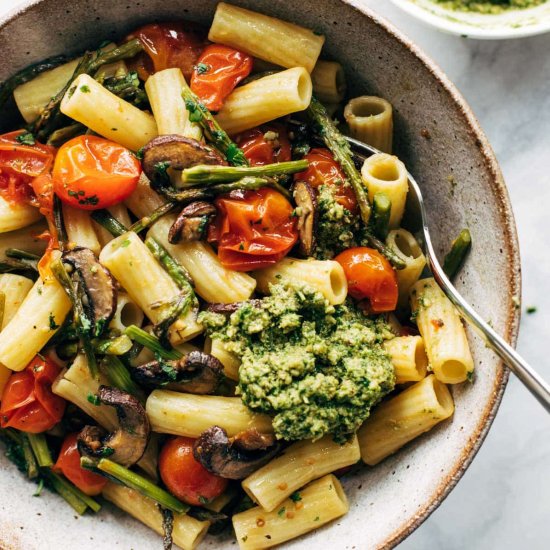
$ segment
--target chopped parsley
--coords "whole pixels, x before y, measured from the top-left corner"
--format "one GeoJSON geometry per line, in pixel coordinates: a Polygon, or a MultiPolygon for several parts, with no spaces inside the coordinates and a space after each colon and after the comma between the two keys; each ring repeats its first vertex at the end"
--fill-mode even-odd
{"type": "Polygon", "coordinates": [[[284,507],[282,507],[277,513],[279,517],[281,517],[285,514],[286,508],[284,507]]]}
{"type": "Polygon", "coordinates": [[[99,396],[96,395],[90,392],[89,392],[87,396],[87,401],[93,405],[95,406],[99,406],[101,403],[99,396]]]}
{"type": "Polygon", "coordinates": [[[201,62],[196,65],[195,68],[197,74],[203,74],[207,72],[211,69],[211,66],[207,64],[201,62]]]}
{"type": "Polygon", "coordinates": [[[529,314],[533,314],[537,312],[537,307],[535,306],[530,306],[526,308],[526,313],[529,314]]]}
{"type": "Polygon", "coordinates": [[[35,139],[32,133],[28,132],[24,132],[22,133],[16,137],[16,141],[24,145],[27,145],[32,146],[36,144],[35,139]]]}
{"type": "Polygon", "coordinates": [[[90,86],[85,85],[81,85],[83,86],[80,86],[80,91],[83,93],[90,93],[91,91],[89,87],[90,86]]]}
{"type": "Polygon", "coordinates": [[[53,314],[53,313],[50,312],[49,317],[49,327],[51,331],[55,330],[61,326],[55,322],[55,318],[53,314]]]}
{"type": "Polygon", "coordinates": [[[294,502],[297,502],[302,500],[302,498],[299,492],[297,491],[290,495],[290,499],[294,502]]]}
{"type": "Polygon", "coordinates": [[[129,246],[131,243],[132,242],[128,239],[123,240],[120,245],[121,248],[125,248],[129,246]]]}

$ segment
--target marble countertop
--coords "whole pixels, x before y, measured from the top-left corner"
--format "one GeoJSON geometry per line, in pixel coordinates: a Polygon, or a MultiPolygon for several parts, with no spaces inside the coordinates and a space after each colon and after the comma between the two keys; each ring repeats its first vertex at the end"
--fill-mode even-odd
{"type": "MultiPolygon", "coordinates": [[[[378,12],[411,38],[437,62],[457,86],[473,109],[488,137],[500,162],[513,204],[520,240],[523,275],[523,316],[518,347],[520,353],[550,381],[550,359],[546,345],[547,329],[550,325],[550,255],[546,232],[550,232],[550,172],[547,167],[550,155],[550,35],[510,41],[477,41],[443,34],[416,21],[386,0],[362,0],[364,4],[378,12]],[[525,314],[530,305],[537,308],[535,313],[525,314]]],[[[466,474],[442,505],[416,532],[400,545],[400,550],[512,550],[522,547],[531,550],[550,549],[549,523],[550,515],[550,417],[512,375],[500,410],[485,442],[466,474]]],[[[14,7],[23,0],[0,0],[0,14],[14,7]]]]}

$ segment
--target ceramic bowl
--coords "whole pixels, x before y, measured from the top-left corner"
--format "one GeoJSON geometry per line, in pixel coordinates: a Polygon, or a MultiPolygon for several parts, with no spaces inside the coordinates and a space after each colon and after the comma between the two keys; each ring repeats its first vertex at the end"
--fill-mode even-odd
{"type": "MultiPolygon", "coordinates": [[[[388,98],[395,108],[395,150],[423,188],[437,249],[441,254],[462,227],[469,227],[473,236],[473,250],[456,283],[460,291],[507,340],[516,341],[519,314],[513,299],[520,294],[519,254],[513,216],[506,188],[492,151],[470,108],[438,67],[394,28],[355,1],[319,0],[315,3],[274,0],[260,3],[248,0],[236,3],[322,31],[327,37],[324,55],[343,62],[352,94],[370,93],[388,98]]],[[[451,388],[457,407],[453,419],[440,425],[376,467],[364,469],[342,480],[351,504],[350,513],[330,526],[289,544],[289,548],[341,549],[346,548],[390,548],[410,534],[441,502],[458,481],[482,444],[496,412],[509,375],[500,362],[472,333],[468,333],[477,369],[474,383],[451,388]]],[[[58,53],[77,53],[108,38],[118,38],[145,21],[186,18],[207,23],[212,17],[217,1],[165,0],[44,0],[30,2],[0,22],[0,41],[4,62],[0,66],[0,80],[30,63],[58,53]]],[[[99,516],[78,517],[60,498],[45,491],[40,498],[32,497],[34,489],[4,457],[0,455],[0,547],[11,550],[70,548],[82,550],[114,549],[157,549],[162,544],[158,536],[107,503],[99,516]]],[[[229,536],[205,540],[203,548],[235,548],[229,536]]]]}
{"type": "Polygon", "coordinates": [[[483,39],[501,39],[518,38],[540,34],[550,31],[550,1],[528,9],[510,10],[497,14],[485,14],[446,9],[430,0],[391,0],[394,4],[421,21],[446,32],[470,38],[483,39]]]}

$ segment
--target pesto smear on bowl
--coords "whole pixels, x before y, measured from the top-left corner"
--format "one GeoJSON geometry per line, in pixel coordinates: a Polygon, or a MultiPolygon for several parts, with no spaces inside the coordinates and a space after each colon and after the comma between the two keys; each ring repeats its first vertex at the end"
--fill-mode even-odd
{"type": "Polygon", "coordinates": [[[545,3],[548,0],[430,0],[446,9],[462,11],[469,11],[487,14],[498,14],[508,10],[531,8],[545,3]]]}
{"type": "Polygon", "coordinates": [[[326,434],[333,434],[336,441],[343,441],[359,427],[369,415],[370,409],[394,388],[395,378],[392,363],[380,344],[394,336],[382,317],[368,318],[350,303],[336,306],[330,305],[322,294],[307,286],[293,287],[278,284],[271,286],[271,295],[259,301],[246,303],[228,317],[220,313],[204,312],[199,318],[211,338],[223,340],[225,348],[241,357],[238,389],[244,403],[252,410],[272,415],[274,431],[278,438],[290,440],[317,439],[326,434]]]}

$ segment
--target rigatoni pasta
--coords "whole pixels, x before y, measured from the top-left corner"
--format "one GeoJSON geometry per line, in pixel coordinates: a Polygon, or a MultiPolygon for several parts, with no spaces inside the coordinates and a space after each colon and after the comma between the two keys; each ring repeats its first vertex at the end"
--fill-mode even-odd
{"type": "Polygon", "coordinates": [[[338,104],[343,100],[346,92],[346,81],[343,67],[340,63],[333,61],[329,61],[319,60],[311,73],[313,91],[318,99],[324,103],[331,104],[338,104]]]}
{"type": "Polygon", "coordinates": [[[24,300],[33,286],[33,281],[26,277],[19,275],[7,273],[0,275],[0,290],[5,296],[3,311],[2,322],[0,326],[0,330],[4,329],[14,316],[24,300]]]}
{"type": "Polygon", "coordinates": [[[296,67],[305,67],[308,72],[312,71],[320,54],[324,41],[324,37],[300,26],[222,2],[220,2],[217,7],[209,34],[209,41],[225,44],[244,51],[254,56],[274,64],[289,68],[296,67]]]}
{"type": "Polygon", "coordinates": [[[396,384],[400,384],[419,381],[425,377],[427,373],[428,361],[422,337],[418,336],[400,336],[384,342],[384,349],[389,353],[395,370],[396,380],[396,384]]]}
{"type": "Polygon", "coordinates": [[[444,294],[432,277],[417,282],[411,289],[411,308],[425,345],[431,368],[439,381],[449,384],[453,384],[463,382],[469,378],[475,368],[466,335],[461,319],[455,307],[444,294]]]}
{"type": "Polygon", "coordinates": [[[296,67],[260,78],[238,88],[227,98],[225,104],[216,117],[217,122],[231,135],[235,134],[273,120],[305,109],[310,103],[312,92],[312,84],[310,74],[302,67],[296,67]]]}
{"type": "Polygon", "coordinates": [[[27,227],[41,219],[42,217],[38,209],[32,206],[20,203],[10,202],[0,195],[0,233],[11,232],[27,227]]]}
{"type": "Polygon", "coordinates": [[[393,110],[391,104],[385,99],[373,96],[361,96],[352,99],[347,103],[344,109],[344,117],[349,127],[351,136],[370,145],[389,155],[392,151],[393,133],[393,110]]]}
{"type": "Polygon", "coordinates": [[[268,548],[292,539],[315,529],[347,513],[349,506],[346,496],[338,479],[333,475],[328,475],[311,483],[302,489],[294,499],[290,498],[282,502],[278,509],[268,512],[259,507],[252,508],[233,516],[233,525],[240,548],[244,549],[268,548]]]}
{"type": "Polygon", "coordinates": [[[454,409],[453,399],[447,387],[434,376],[430,375],[379,406],[358,432],[359,443],[361,450],[361,458],[366,464],[373,466],[418,436],[434,427],[438,423],[452,416],[454,409]]]}
{"type": "Polygon", "coordinates": [[[74,82],[61,103],[61,110],[64,114],[88,127],[100,135],[124,146],[133,151],[137,151],[158,134],[157,126],[153,117],[113,94],[88,75],[80,75],[74,82]]]}

